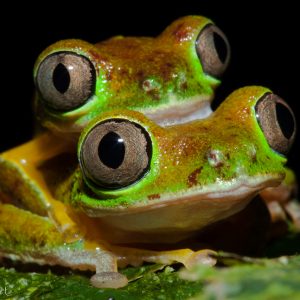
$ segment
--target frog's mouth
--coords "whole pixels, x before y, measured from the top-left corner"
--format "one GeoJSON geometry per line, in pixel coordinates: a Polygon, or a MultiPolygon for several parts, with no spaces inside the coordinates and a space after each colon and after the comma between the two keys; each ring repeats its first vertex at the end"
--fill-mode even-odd
{"type": "MultiPolygon", "coordinates": [[[[211,96],[206,96],[200,97],[195,97],[187,98],[181,101],[183,102],[171,101],[164,106],[160,106],[159,108],[149,108],[145,109],[138,107],[130,107],[130,109],[140,111],[157,124],[164,127],[164,126],[181,124],[196,120],[207,118],[212,113],[211,104],[211,96]]],[[[39,120],[45,128],[66,139],[77,141],[82,128],[86,126],[91,119],[88,118],[78,121],[83,116],[81,115],[71,117],[69,116],[61,119],[54,115],[45,112],[45,110],[43,106],[39,104],[40,102],[36,100],[36,110],[40,120],[39,120]]]]}
{"type": "Polygon", "coordinates": [[[184,104],[180,104],[168,105],[167,107],[163,107],[158,109],[152,110],[151,109],[144,111],[144,114],[158,124],[162,126],[181,124],[196,120],[207,118],[212,112],[210,104],[211,104],[211,99],[204,99],[198,97],[194,99],[187,99],[184,104]]]}
{"type": "Polygon", "coordinates": [[[181,193],[158,195],[146,203],[138,202],[131,207],[103,208],[95,208],[83,207],[86,214],[96,220],[101,228],[105,228],[104,232],[110,232],[104,239],[117,243],[171,243],[180,241],[201,231],[211,225],[228,218],[244,210],[254,197],[262,190],[267,187],[275,187],[279,185],[283,178],[282,176],[265,176],[261,175],[254,179],[245,177],[240,180],[234,180],[228,183],[226,188],[220,190],[220,186],[216,184],[201,190],[199,187],[188,192],[184,191],[181,193]]]}

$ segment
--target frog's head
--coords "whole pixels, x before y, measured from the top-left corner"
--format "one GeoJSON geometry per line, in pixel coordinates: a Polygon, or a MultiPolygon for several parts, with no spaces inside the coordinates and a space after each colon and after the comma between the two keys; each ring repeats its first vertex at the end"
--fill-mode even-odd
{"type": "Polygon", "coordinates": [[[129,37],[118,36],[94,45],[81,40],[65,40],[55,43],[42,52],[35,65],[34,72],[34,78],[37,89],[35,107],[39,119],[44,126],[56,132],[72,132],[79,133],[88,122],[101,113],[113,109],[130,109],[141,111],[156,122],[175,123],[182,122],[206,116],[210,113],[210,102],[213,98],[214,90],[220,83],[219,78],[227,67],[230,55],[229,45],[225,36],[209,19],[198,16],[188,16],[175,21],[161,34],[157,38],[129,37]]]}
{"type": "Polygon", "coordinates": [[[152,230],[160,225],[160,230],[172,227],[197,229],[233,214],[240,210],[262,189],[280,184],[285,175],[286,154],[291,145],[295,135],[294,127],[295,121],[293,114],[285,102],[265,87],[246,87],[233,92],[209,118],[197,120],[184,124],[162,127],[138,112],[124,110],[108,112],[93,120],[84,130],[79,141],[78,152],[80,167],[73,176],[69,195],[73,204],[80,207],[91,217],[100,217],[117,227],[132,230],[152,230]],[[281,119],[280,110],[287,114],[289,119],[281,119]],[[292,128],[282,128],[283,122],[292,124],[292,128]],[[147,213],[146,219],[140,217],[147,213]]]}

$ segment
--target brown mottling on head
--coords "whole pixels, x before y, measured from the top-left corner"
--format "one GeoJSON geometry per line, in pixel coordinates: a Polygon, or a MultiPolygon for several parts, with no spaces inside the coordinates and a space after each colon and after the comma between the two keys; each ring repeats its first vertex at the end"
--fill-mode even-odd
{"type": "Polygon", "coordinates": [[[128,77],[129,74],[128,69],[124,68],[121,68],[119,72],[122,77],[128,77]]]}
{"type": "Polygon", "coordinates": [[[95,61],[99,61],[101,58],[101,57],[98,52],[95,51],[91,49],[89,52],[95,61]]]}
{"type": "Polygon", "coordinates": [[[161,96],[160,98],[160,94],[158,90],[154,89],[146,93],[149,95],[150,95],[153,100],[160,100],[161,96]]]}
{"type": "Polygon", "coordinates": [[[194,186],[198,184],[198,182],[197,178],[200,173],[201,173],[202,169],[202,167],[195,169],[188,177],[188,179],[187,184],[189,188],[194,186]]]}
{"type": "Polygon", "coordinates": [[[145,75],[143,70],[138,70],[138,72],[136,74],[137,78],[142,81],[144,79],[145,75]]]}
{"type": "Polygon", "coordinates": [[[179,23],[174,30],[172,34],[174,35],[176,41],[180,43],[181,42],[182,42],[189,38],[190,29],[191,28],[184,25],[186,24],[182,23],[179,23]]]}
{"type": "Polygon", "coordinates": [[[149,200],[161,199],[160,198],[160,194],[152,194],[147,196],[149,200]]]}
{"type": "Polygon", "coordinates": [[[105,72],[105,77],[107,81],[112,81],[113,77],[112,71],[111,70],[107,70],[109,71],[105,72]]]}
{"type": "Polygon", "coordinates": [[[185,80],[185,82],[183,82],[180,84],[180,88],[183,90],[186,90],[188,88],[188,84],[185,80]]]}
{"type": "Polygon", "coordinates": [[[164,65],[167,66],[169,68],[174,68],[174,67],[173,63],[169,62],[168,62],[164,65]]]}
{"type": "Polygon", "coordinates": [[[245,113],[249,115],[250,113],[250,108],[249,107],[245,107],[243,110],[245,113]]]}

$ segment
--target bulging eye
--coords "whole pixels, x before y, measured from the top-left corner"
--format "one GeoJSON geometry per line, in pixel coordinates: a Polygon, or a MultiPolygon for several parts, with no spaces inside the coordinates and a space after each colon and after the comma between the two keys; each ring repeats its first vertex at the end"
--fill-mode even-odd
{"type": "Polygon", "coordinates": [[[72,110],[84,104],[94,92],[96,76],[95,68],[94,67],[90,60],[83,56],[70,52],[57,52],[46,57],[41,63],[38,70],[36,80],[36,84],[43,100],[48,107],[54,110],[61,111],[67,111],[72,110]]]}
{"type": "Polygon", "coordinates": [[[203,69],[205,73],[214,77],[220,77],[226,69],[228,65],[230,58],[230,46],[228,40],[224,34],[219,28],[214,25],[210,24],[203,29],[198,36],[196,43],[196,47],[197,53],[202,65],[203,69]]]}
{"type": "Polygon", "coordinates": [[[291,109],[285,101],[275,94],[267,93],[258,101],[255,107],[256,115],[260,126],[266,138],[268,143],[272,149],[282,154],[286,154],[290,148],[294,140],[296,131],[296,122],[295,117],[291,109]]]}
{"type": "Polygon", "coordinates": [[[81,146],[79,154],[80,165],[85,178],[89,180],[101,188],[109,190],[114,190],[123,188],[133,184],[140,180],[149,170],[152,153],[152,145],[150,137],[146,130],[136,123],[123,119],[111,119],[98,124],[89,131],[81,146]]]}

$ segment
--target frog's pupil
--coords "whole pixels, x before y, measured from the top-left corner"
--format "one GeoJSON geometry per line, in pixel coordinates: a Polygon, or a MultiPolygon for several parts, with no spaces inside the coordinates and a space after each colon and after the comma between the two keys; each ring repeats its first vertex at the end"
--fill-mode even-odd
{"type": "Polygon", "coordinates": [[[228,53],[227,46],[224,40],[218,33],[214,32],[213,33],[213,37],[215,48],[219,58],[222,63],[225,63],[227,56],[228,53]]]}
{"type": "Polygon", "coordinates": [[[292,117],[290,112],[288,108],[284,105],[280,103],[276,103],[276,109],[277,121],[284,136],[288,139],[289,139],[292,137],[294,130],[295,126],[293,117],[292,117]]]}
{"type": "Polygon", "coordinates": [[[54,86],[57,90],[58,91],[63,94],[68,90],[70,83],[70,75],[68,69],[61,63],[59,63],[55,68],[53,72],[53,76],[52,78],[54,86]]]}
{"type": "Polygon", "coordinates": [[[124,159],[125,153],[125,147],[124,142],[121,136],[116,133],[111,131],[106,134],[101,140],[98,147],[98,154],[100,159],[102,163],[108,167],[113,169],[117,169],[122,163],[124,159]]]}

